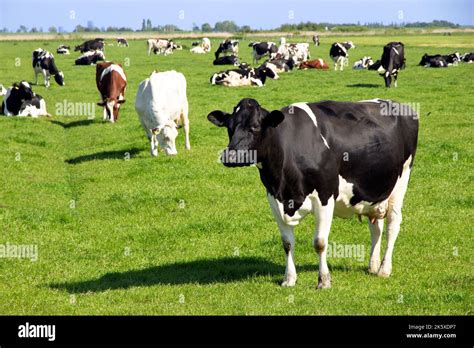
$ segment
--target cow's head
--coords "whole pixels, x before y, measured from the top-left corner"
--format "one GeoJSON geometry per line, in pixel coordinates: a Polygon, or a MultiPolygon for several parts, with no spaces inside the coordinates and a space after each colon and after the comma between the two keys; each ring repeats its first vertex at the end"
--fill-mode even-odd
{"type": "Polygon", "coordinates": [[[240,101],[231,114],[218,110],[211,112],[207,117],[210,122],[219,127],[226,127],[228,132],[229,142],[221,157],[221,162],[228,167],[237,167],[248,166],[256,163],[260,144],[269,128],[275,127],[283,121],[284,117],[283,113],[279,111],[275,111],[269,112],[261,107],[257,101],[253,99],[246,98],[240,101]]]}
{"type": "Polygon", "coordinates": [[[74,51],[82,51],[82,50],[84,46],[85,45],[78,45],[77,47],[76,45],[74,51]]]}
{"type": "Polygon", "coordinates": [[[58,73],[54,75],[54,77],[55,81],[61,86],[64,86],[65,84],[64,79],[64,75],[62,71],[59,71],[58,73]]]}
{"type": "Polygon", "coordinates": [[[353,49],[357,48],[356,47],[353,43],[352,41],[348,41],[350,42],[346,42],[347,48],[350,49],[352,48],[353,49]]]}
{"type": "Polygon", "coordinates": [[[157,128],[153,129],[153,133],[156,137],[160,146],[165,152],[168,155],[177,155],[177,151],[175,142],[178,134],[176,122],[170,120],[169,122],[164,125],[162,125],[157,128]]]}
{"type": "Polygon", "coordinates": [[[426,65],[427,61],[428,63],[429,58],[428,54],[425,53],[422,57],[421,61],[420,61],[419,65],[422,66],[426,65]]]}
{"type": "Polygon", "coordinates": [[[123,99],[107,98],[101,102],[97,103],[97,105],[105,108],[107,116],[107,119],[111,121],[117,121],[119,115],[119,111],[121,104],[122,104],[127,100],[123,99]]]}

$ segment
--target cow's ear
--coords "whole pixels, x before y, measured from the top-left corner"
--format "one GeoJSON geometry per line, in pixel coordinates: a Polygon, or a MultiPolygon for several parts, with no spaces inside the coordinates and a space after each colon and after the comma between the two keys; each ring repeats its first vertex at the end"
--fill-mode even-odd
{"type": "Polygon", "coordinates": [[[106,105],[106,101],[101,101],[103,102],[98,102],[97,105],[102,107],[106,105]]]}
{"type": "Polygon", "coordinates": [[[263,126],[266,127],[275,127],[283,121],[285,116],[282,112],[278,110],[275,110],[265,116],[263,120],[263,126]]]}
{"type": "Polygon", "coordinates": [[[208,114],[207,118],[210,122],[219,127],[221,127],[225,126],[227,121],[230,117],[230,114],[224,112],[219,110],[216,110],[208,114]]]}
{"type": "Polygon", "coordinates": [[[121,99],[117,101],[119,104],[125,103],[126,99],[121,99]]]}

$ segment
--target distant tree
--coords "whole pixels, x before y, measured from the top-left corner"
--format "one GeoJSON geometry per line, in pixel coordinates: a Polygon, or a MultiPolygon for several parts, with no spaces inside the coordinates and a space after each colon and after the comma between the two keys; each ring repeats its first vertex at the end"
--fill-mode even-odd
{"type": "Polygon", "coordinates": [[[86,30],[86,28],[81,25],[77,25],[73,31],[74,32],[85,32],[86,30]]]}
{"type": "Polygon", "coordinates": [[[144,18],[142,21],[142,24],[141,31],[145,31],[146,29],[146,22],[144,18]]]}
{"type": "Polygon", "coordinates": [[[57,28],[55,26],[51,26],[48,28],[48,32],[53,33],[57,33],[57,28]]]}
{"type": "Polygon", "coordinates": [[[195,32],[200,30],[199,26],[195,23],[193,23],[192,26],[192,31],[195,32]]]}
{"type": "Polygon", "coordinates": [[[152,29],[152,24],[150,19],[147,19],[146,26],[146,30],[151,31],[152,29]]]}
{"type": "Polygon", "coordinates": [[[247,25],[243,25],[245,26],[240,27],[240,31],[244,33],[248,33],[252,31],[251,27],[247,25]]]}
{"type": "Polygon", "coordinates": [[[20,25],[19,30],[18,28],[17,32],[27,32],[28,30],[28,28],[26,26],[22,25],[20,25]]]}
{"type": "Polygon", "coordinates": [[[38,31],[39,30],[35,27],[32,27],[30,30],[31,33],[37,33],[38,31]]]}
{"type": "Polygon", "coordinates": [[[219,32],[235,32],[239,30],[239,27],[232,21],[227,20],[220,22],[216,22],[215,26],[214,27],[214,31],[219,32]]]}
{"type": "Polygon", "coordinates": [[[8,28],[5,27],[1,29],[0,32],[6,33],[9,32],[8,28]]]}
{"type": "Polygon", "coordinates": [[[212,26],[208,23],[204,23],[203,25],[202,23],[201,30],[203,32],[212,32],[213,30],[212,26]]]}

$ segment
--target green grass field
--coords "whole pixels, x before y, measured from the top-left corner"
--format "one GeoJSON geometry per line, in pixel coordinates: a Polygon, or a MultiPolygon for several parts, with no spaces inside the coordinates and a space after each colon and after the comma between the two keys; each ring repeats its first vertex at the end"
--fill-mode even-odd
{"type": "MultiPolygon", "coordinates": [[[[209,75],[222,69],[212,66],[212,55],[191,55],[187,49],[168,56],[147,56],[144,41],[131,41],[129,48],[106,47],[106,59],[123,64],[128,77],[127,101],[122,107],[118,124],[102,122],[102,110],[97,106],[95,119],[88,119],[86,115],[58,116],[56,104],[67,102],[95,103],[99,101],[95,83],[95,66],[74,66],[75,52],[68,56],[56,55],[56,64],[65,73],[66,87],[59,87],[52,79],[50,90],[41,85],[33,90],[44,97],[52,117],[39,119],[0,117],[0,243],[38,245],[38,260],[0,258],[0,314],[13,315],[126,315],[265,314],[288,315],[424,315],[468,315],[473,313],[473,129],[472,125],[474,64],[464,64],[446,69],[427,69],[416,66],[424,53],[474,52],[474,35],[433,36],[322,38],[321,47],[311,46],[311,57],[328,60],[329,45],[335,41],[352,39],[358,48],[350,52],[350,64],[366,55],[379,59],[384,44],[392,40],[403,40],[408,67],[399,74],[399,88],[385,89],[382,78],[372,71],[298,71],[282,74],[279,81],[269,80],[263,88],[226,88],[209,85],[209,75]],[[231,110],[243,96],[255,98],[267,109],[278,109],[295,101],[354,100],[381,98],[420,104],[420,132],[417,156],[404,206],[404,220],[395,248],[392,278],[383,279],[366,274],[371,240],[366,221],[334,219],[329,243],[364,245],[364,261],[354,258],[328,258],[332,276],[332,289],[316,291],[318,260],[311,244],[315,223],[309,215],[296,230],[296,265],[299,276],[296,288],[283,288],[278,285],[283,276],[285,259],[278,229],[274,221],[256,168],[228,169],[217,163],[218,152],[227,145],[227,133],[207,122],[206,115],[214,109],[231,110]],[[151,158],[148,143],[134,109],[134,98],[139,83],[155,69],[162,71],[174,69],[183,73],[187,78],[191,128],[191,151],[185,151],[183,130],[177,139],[178,156],[170,158],[161,153],[158,158],[151,158]]],[[[23,42],[0,42],[0,82],[6,86],[23,79],[32,81],[31,52],[39,47],[55,52],[58,42],[27,41],[23,42]]],[[[252,62],[248,41],[243,41],[239,50],[244,61],[252,62]]],[[[190,48],[191,40],[178,40],[190,48]]]]}

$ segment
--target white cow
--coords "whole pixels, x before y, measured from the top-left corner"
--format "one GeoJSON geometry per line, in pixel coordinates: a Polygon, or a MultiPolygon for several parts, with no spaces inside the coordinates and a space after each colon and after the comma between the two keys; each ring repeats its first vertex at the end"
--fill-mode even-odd
{"type": "Polygon", "coordinates": [[[308,43],[287,43],[285,38],[282,37],[280,40],[280,45],[278,49],[277,56],[286,59],[284,60],[292,59],[297,66],[310,58],[309,45],[308,43]]]}
{"type": "Polygon", "coordinates": [[[210,42],[209,38],[203,38],[202,41],[201,46],[206,53],[209,53],[211,50],[211,40],[210,42]]]}
{"type": "Polygon", "coordinates": [[[152,50],[157,54],[162,54],[167,55],[172,53],[173,51],[174,46],[175,46],[171,40],[159,39],[148,39],[147,42],[148,50],[148,54],[149,56],[152,50]]]}
{"type": "Polygon", "coordinates": [[[150,77],[140,83],[137,93],[135,107],[142,125],[150,142],[152,156],[158,156],[158,142],[167,155],[176,155],[177,153],[175,141],[178,134],[178,123],[181,122],[183,126],[185,134],[185,149],[190,150],[189,132],[188,103],[186,93],[186,80],[183,74],[173,70],[164,72],[153,72],[150,77]]]}
{"type": "Polygon", "coordinates": [[[197,46],[190,49],[191,54],[192,53],[197,54],[203,54],[207,53],[204,49],[204,48],[200,46],[197,46]]]}

